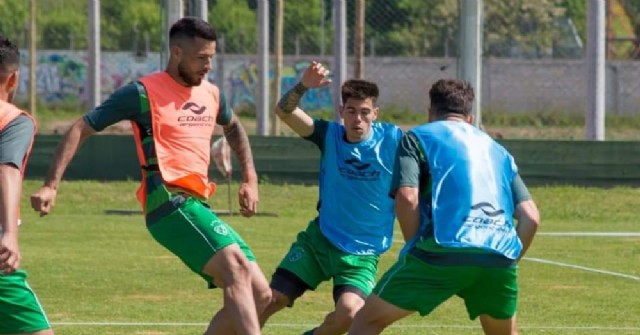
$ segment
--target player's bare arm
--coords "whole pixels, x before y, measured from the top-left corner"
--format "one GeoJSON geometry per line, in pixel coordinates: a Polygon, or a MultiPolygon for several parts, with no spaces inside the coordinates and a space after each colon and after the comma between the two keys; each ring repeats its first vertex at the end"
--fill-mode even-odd
{"type": "Polygon", "coordinates": [[[419,197],[419,193],[418,188],[404,186],[398,188],[395,197],[395,208],[396,214],[405,242],[407,242],[413,238],[417,234],[420,224],[419,197]]]}
{"type": "Polygon", "coordinates": [[[0,235],[0,272],[7,274],[15,272],[19,268],[21,256],[18,245],[18,214],[16,209],[19,208],[19,202],[21,191],[21,174],[19,169],[15,166],[11,164],[0,164],[0,227],[4,233],[0,235]]]}
{"type": "Polygon", "coordinates": [[[314,132],[313,119],[301,109],[298,107],[301,100],[306,91],[311,88],[319,88],[328,85],[332,81],[326,77],[330,72],[321,64],[315,61],[304,71],[301,81],[285,94],[278,102],[276,106],[276,113],[284,123],[285,123],[300,136],[305,137],[309,136],[314,132]]]}
{"type": "Polygon", "coordinates": [[[224,135],[231,148],[234,152],[240,163],[242,169],[243,181],[239,193],[239,202],[241,214],[248,217],[256,213],[257,209],[257,204],[259,200],[258,195],[258,181],[249,140],[246,132],[240,121],[234,113],[229,123],[223,126],[224,135]]]}
{"type": "Polygon", "coordinates": [[[31,205],[34,210],[40,212],[41,216],[48,215],[55,204],[56,193],[58,186],[66,169],[83,141],[96,132],[80,117],[65,134],[62,140],[58,146],[54,155],[53,160],[43,187],[42,187],[31,196],[31,205]]]}
{"type": "Polygon", "coordinates": [[[540,215],[534,200],[527,200],[521,202],[516,206],[515,217],[518,222],[516,226],[516,232],[522,244],[522,251],[518,260],[524,256],[531,244],[537,231],[540,220],[540,215]]]}

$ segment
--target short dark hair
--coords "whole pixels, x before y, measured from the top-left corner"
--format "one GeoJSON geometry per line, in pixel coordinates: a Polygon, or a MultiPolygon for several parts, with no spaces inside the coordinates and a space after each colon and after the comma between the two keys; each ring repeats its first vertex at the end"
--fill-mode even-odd
{"type": "Polygon", "coordinates": [[[374,104],[379,96],[379,90],[377,85],[373,82],[368,81],[359,79],[351,79],[344,82],[341,88],[341,95],[342,103],[345,104],[349,98],[364,100],[368,98],[372,98],[374,104]]]}
{"type": "Polygon", "coordinates": [[[183,17],[172,25],[169,32],[169,36],[170,44],[173,44],[180,40],[189,39],[193,39],[197,37],[213,42],[217,41],[217,35],[214,29],[205,21],[196,17],[183,17]]]}
{"type": "Polygon", "coordinates": [[[6,72],[15,71],[19,66],[20,58],[20,54],[19,50],[16,45],[4,36],[0,34],[0,71],[6,72]]]}
{"type": "Polygon", "coordinates": [[[431,111],[437,116],[443,116],[449,114],[460,114],[468,117],[472,111],[472,103],[475,97],[475,94],[473,88],[469,82],[463,80],[453,79],[442,79],[433,84],[429,92],[430,103],[431,111]]]}

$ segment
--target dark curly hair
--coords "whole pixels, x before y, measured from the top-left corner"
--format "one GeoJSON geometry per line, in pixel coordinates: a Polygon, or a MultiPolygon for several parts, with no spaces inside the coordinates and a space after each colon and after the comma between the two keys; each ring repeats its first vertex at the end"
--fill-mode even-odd
{"type": "Polygon", "coordinates": [[[18,68],[20,59],[20,53],[16,45],[4,36],[0,34],[0,71],[5,72],[10,72],[14,71],[18,68]]]}
{"type": "Polygon", "coordinates": [[[433,84],[429,92],[430,104],[432,113],[439,117],[449,114],[460,114],[464,116],[469,116],[472,111],[472,104],[475,97],[473,88],[469,82],[463,80],[453,79],[442,79],[433,84]]]}

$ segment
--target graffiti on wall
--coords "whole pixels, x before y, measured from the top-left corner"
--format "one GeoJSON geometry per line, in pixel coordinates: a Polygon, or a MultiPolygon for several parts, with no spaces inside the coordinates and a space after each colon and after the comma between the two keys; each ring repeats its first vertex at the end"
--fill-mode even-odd
{"type": "MultiPolygon", "coordinates": [[[[51,53],[52,54],[39,54],[37,59],[36,76],[36,81],[37,95],[40,100],[48,103],[55,102],[68,102],[73,103],[85,100],[86,64],[85,60],[79,59],[80,55],[51,53]]],[[[21,53],[21,69],[20,84],[18,92],[18,99],[27,93],[29,82],[28,54],[21,53]]]]}
{"type": "MultiPolygon", "coordinates": [[[[37,96],[39,100],[48,104],[82,104],[88,101],[87,88],[87,81],[88,57],[86,52],[76,51],[39,51],[37,56],[36,79],[37,96]]],[[[116,90],[127,83],[145,75],[160,70],[160,53],[151,53],[145,58],[136,57],[128,52],[103,52],[101,58],[101,89],[103,101],[116,90]]],[[[230,70],[221,78],[226,78],[225,87],[228,100],[233,108],[243,105],[255,106],[257,75],[256,63],[239,60],[225,60],[226,67],[230,70]]],[[[303,109],[310,111],[333,108],[332,96],[330,86],[308,91],[300,102],[303,109]]],[[[297,83],[309,62],[298,62],[292,65],[284,66],[281,81],[281,94],[285,93],[297,83]]],[[[29,82],[28,51],[22,50],[21,55],[21,75],[17,98],[24,101],[27,97],[29,82]]],[[[216,76],[212,70],[207,78],[214,83],[216,76]]],[[[273,81],[273,71],[270,71],[270,81],[273,81]]]]}
{"type": "MultiPolygon", "coordinates": [[[[255,102],[257,77],[257,68],[255,63],[248,62],[235,65],[230,72],[228,79],[230,86],[228,98],[232,107],[235,108],[244,104],[255,106],[255,102]]],[[[301,107],[306,110],[310,111],[324,109],[333,109],[333,101],[330,86],[326,86],[321,88],[308,91],[304,96],[301,102],[301,107]]],[[[282,76],[280,84],[281,94],[285,93],[293,87],[300,79],[304,71],[308,66],[310,62],[298,62],[291,66],[283,66],[282,76]]],[[[274,78],[273,71],[269,71],[270,83],[274,78]]]]}
{"type": "MultiPolygon", "coordinates": [[[[67,103],[76,104],[88,101],[87,88],[87,67],[88,61],[86,52],[60,51],[39,51],[37,56],[36,75],[36,86],[38,99],[48,104],[67,103]]],[[[126,52],[102,53],[101,72],[101,88],[103,100],[121,86],[143,75],[159,70],[159,55],[151,55],[143,59],[137,58],[126,52]]],[[[20,84],[17,97],[26,101],[29,84],[28,52],[22,51],[21,56],[21,69],[20,84]]]]}

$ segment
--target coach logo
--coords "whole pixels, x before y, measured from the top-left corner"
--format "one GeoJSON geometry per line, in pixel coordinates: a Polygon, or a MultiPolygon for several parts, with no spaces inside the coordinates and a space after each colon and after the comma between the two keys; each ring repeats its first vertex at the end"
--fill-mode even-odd
{"type": "Polygon", "coordinates": [[[494,217],[505,213],[505,211],[501,209],[497,209],[491,204],[486,202],[482,202],[476,204],[471,207],[472,210],[480,210],[486,215],[490,217],[494,217]]]}
{"type": "Polygon", "coordinates": [[[368,181],[372,181],[380,179],[381,172],[377,170],[369,163],[364,163],[356,158],[351,158],[344,161],[346,165],[338,167],[339,173],[344,177],[350,180],[368,181]]]}
{"type": "Polygon", "coordinates": [[[359,160],[355,158],[350,158],[352,159],[345,160],[345,164],[346,163],[353,166],[356,169],[360,171],[363,170],[367,169],[371,164],[367,163],[363,163],[359,160]]]}
{"type": "Polygon", "coordinates": [[[205,112],[206,108],[206,106],[204,106],[200,107],[200,106],[193,102],[187,102],[183,105],[182,110],[189,110],[194,113],[194,114],[199,115],[205,112]]]}

